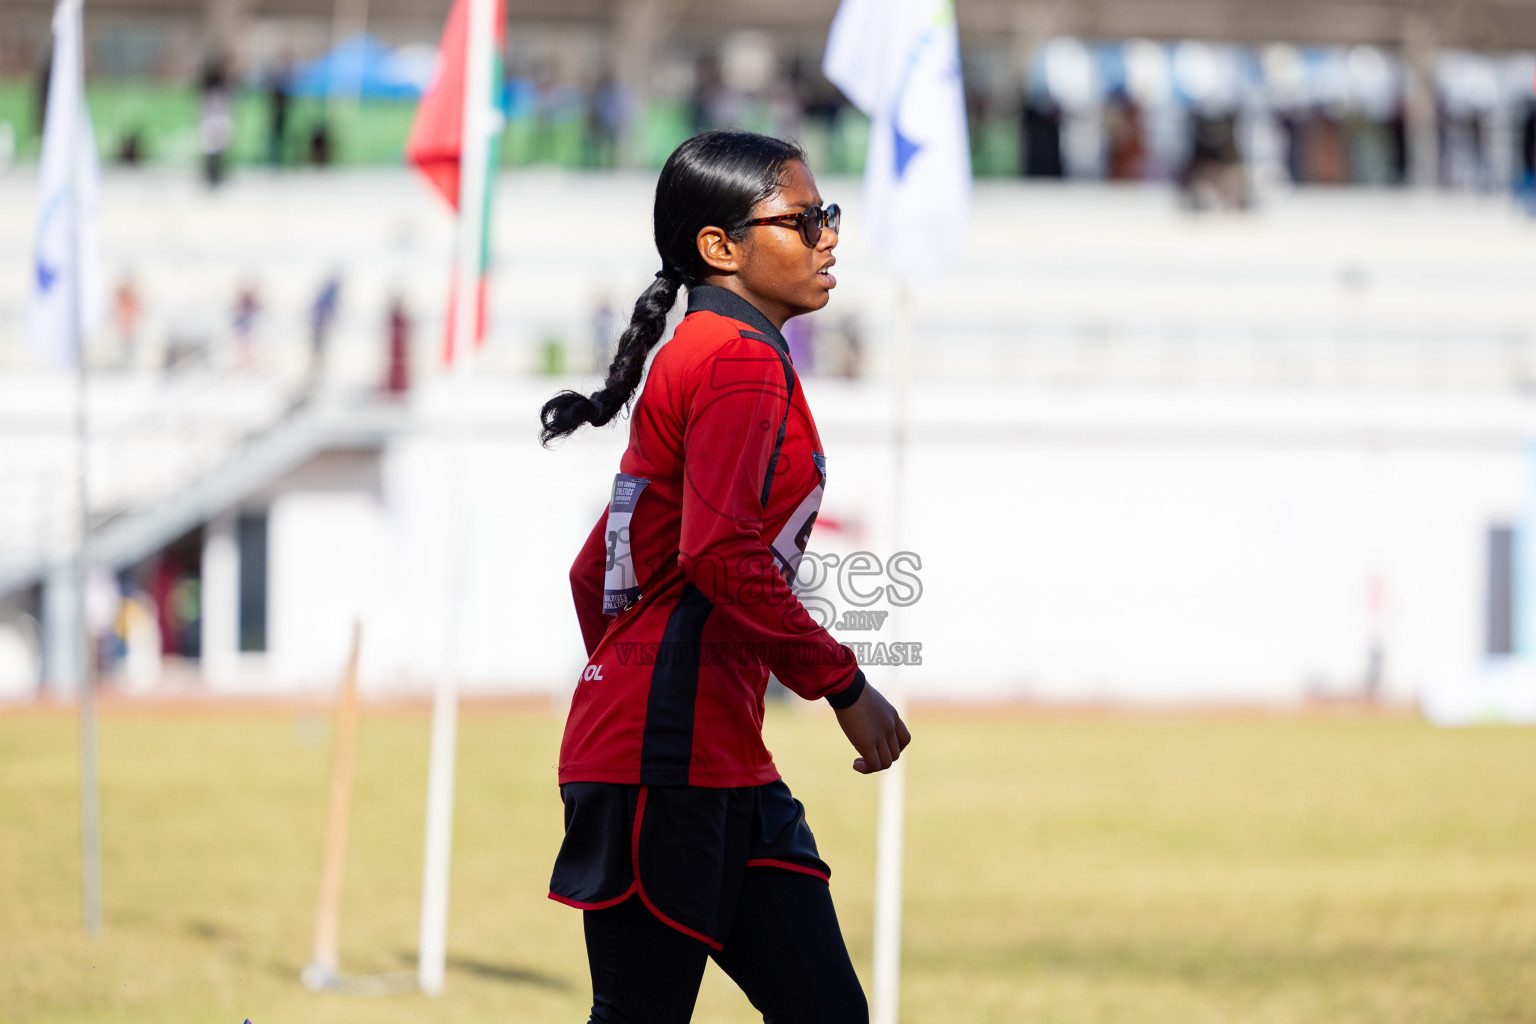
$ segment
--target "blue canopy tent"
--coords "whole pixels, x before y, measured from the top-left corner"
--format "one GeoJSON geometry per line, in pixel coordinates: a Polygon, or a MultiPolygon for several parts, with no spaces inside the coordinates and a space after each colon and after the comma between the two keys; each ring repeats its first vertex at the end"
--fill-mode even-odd
{"type": "Polygon", "coordinates": [[[373,36],[359,34],[343,41],[327,54],[301,66],[296,72],[291,85],[293,95],[310,97],[351,96],[373,99],[410,100],[420,98],[429,81],[431,69],[413,54],[392,50],[373,36]]]}

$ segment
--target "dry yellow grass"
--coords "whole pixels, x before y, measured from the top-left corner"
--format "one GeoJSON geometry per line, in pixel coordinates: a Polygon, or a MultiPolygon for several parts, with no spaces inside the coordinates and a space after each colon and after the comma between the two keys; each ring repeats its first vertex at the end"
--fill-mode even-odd
{"type": "MultiPolygon", "coordinates": [[[[1516,730],[1435,731],[1407,717],[1114,717],[941,711],[915,715],[910,792],[904,1023],[1011,1022],[1394,1022],[1536,1022],[1536,736],[1516,730]]],[[[316,711],[211,709],[193,714],[108,711],[102,720],[106,931],[93,941],[79,929],[75,726],[65,713],[0,714],[0,1022],[266,1023],[584,1022],[587,988],[578,914],[543,898],[561,824],[553,773],[560,722],[540,710],[468,709],[462,724],[448,990],[438,1001],[415,995],[365,999],[307,993],[297,981],[311,942],[326,791],[329,721],[316,711]]],[[[423,710],[372,711],[362,720],[354,817],[343,911],[343,968],[351,974],[409,968],[415,944],[427,728],[423,710]]],[[[869,963],[875,783],[848,770],[851,757],[827,714],[774,711],[769,739],[834,868],[834,889],[856,965],[869,963]]],[[[712,968],[695,1020],[739,1024],[755,1019],[744,999],[712,968]]]]}

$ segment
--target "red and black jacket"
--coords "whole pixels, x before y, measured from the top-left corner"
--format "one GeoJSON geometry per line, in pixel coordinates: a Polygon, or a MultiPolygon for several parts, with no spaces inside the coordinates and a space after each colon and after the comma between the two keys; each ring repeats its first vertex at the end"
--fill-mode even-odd
{"type": "Polygon", "coordinates": [[[623,455],[609,508],[596,524],[571,569],[571,584],[589,660],[574,695],[561,747],[558,780],[717,787],[760,786],[780,778],[761,737],[763,699],[769,671],[798,695],[847,707],[865,686],[854,656],[807,613],[791,586],[815,520],[826,476],[820,440],[781,334],[758,309],[728,289],[700,285],[689,290],[688,315],[655,357],[631,418],[629,446],[623,455]]]}

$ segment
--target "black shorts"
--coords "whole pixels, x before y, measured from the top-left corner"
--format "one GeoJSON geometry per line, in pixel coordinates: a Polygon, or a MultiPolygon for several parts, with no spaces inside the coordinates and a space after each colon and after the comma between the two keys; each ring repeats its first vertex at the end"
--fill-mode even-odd
{"type": "Polygon", "coordinates": [[[551,878],[550,898],[582,910],[601,910],[638,895],[648,910],[667,925],[720,951],[730,928],[745,872],[749,869],[783,869],[829,881],[830,869],[820,858],[802,806],[781,780],[763,786],[728,788],[632,785],[576,781],[561,786],[566,832],[551,878]]]}

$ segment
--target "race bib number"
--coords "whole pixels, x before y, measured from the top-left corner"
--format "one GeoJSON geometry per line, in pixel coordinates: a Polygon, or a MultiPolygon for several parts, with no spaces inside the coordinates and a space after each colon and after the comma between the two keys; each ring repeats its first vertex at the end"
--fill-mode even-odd
{"type": "Polygon", "coordinates": [[[649,483],[647,479],[620,473],[615,476],[612,496],[606,520],[606,556],[603,609],[605,615],[618,615],[638,601],[641,595],[634,567],[631,543],[631,520],[640,495],[649,483]]]}
{"type": "Polygon", "coordinates": [[[826,475],[825,456],[821,453],[813,453],[813,460],[818,473],[819,482],[802,500],[770,546],[785,578],[792,581],[795,577],[817,517],[824,490],[826,475]]]}

